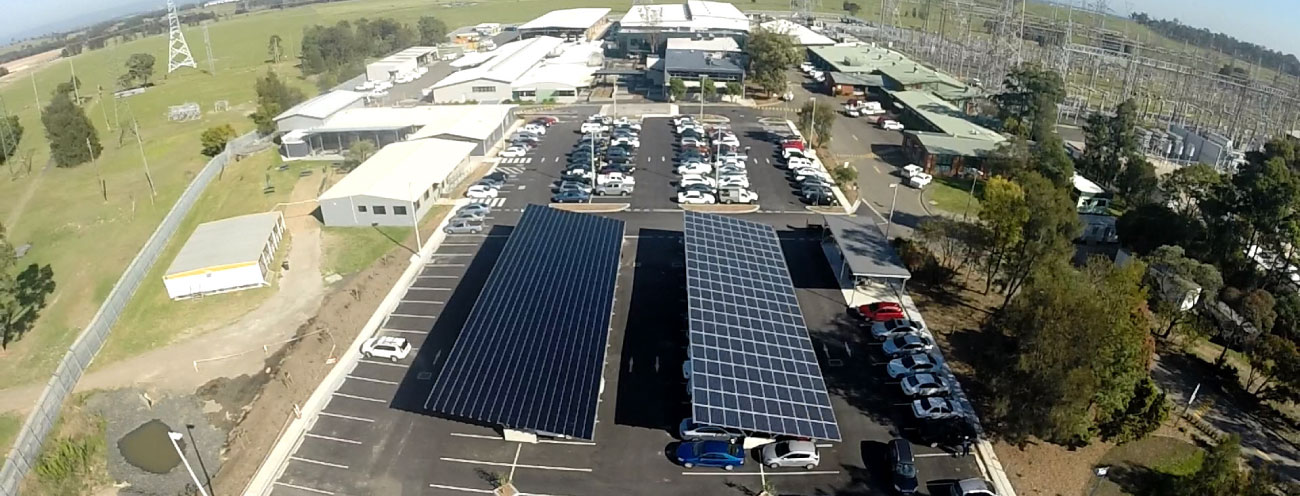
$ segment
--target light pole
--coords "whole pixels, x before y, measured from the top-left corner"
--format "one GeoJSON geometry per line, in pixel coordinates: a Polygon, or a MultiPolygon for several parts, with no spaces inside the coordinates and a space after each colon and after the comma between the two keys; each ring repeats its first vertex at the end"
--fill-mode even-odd
{"type": "Polygon", "coordinates": [[[169,431],[168,436],[176,452],[199,491],[202,496],[209,496],[202,483],[200,482],[188,461],[179,447],[177,441],[183,439],[183,435],[177,432],[169,431]]]}
{"type": "Polygon", "coordinates": [[[598,149],[596,141],[599,139],[599,128],[594,128],[593,132],[590,136],[590,148],[591,152],[590,155],[591,173],[592,173],[590,186],[592,190],[588,195],[588,204],[593,203],[594,199],[595,188],[597,187],[598,179],[595,156],[598,149]]]}
{"type": "Polygon", "coordinates": [[[1090,491],[1089,496],[1093,496],[1096,492],[1100,486],[1102,482],[1106,479],[1110,466],[1103,466],[1095,468],[1094,473],[1099,477],[1095,484],[1092,490],[1090,491]]]}
{"type": "MultiPolygon", "coordinates": [[[[411,210],[412,226],[414,231],[417,248],[417,254],[422,251],[422,242],[418,224],[419,220],[418,209],[415,205],[416,200],[413,197],[410,201],[409,207],[411,210]]],[[[412,185],[408,180],[407,191],[408,197],[410,196],[412,185]]]]}
{"type": "Polygon", "coordinates": [[[889,236],[892,225],[892,218],[894,214],[899,184],[897,183],[893,183],[888,186],[894,190],[889,214],[887,222],[887,227],[885,233],[885,238],[886,242],[889,242],[889,236]]]}
{"type": "Polygon", "coordinates": [[[983,174],[983,172],[977,169],[968,169],[973,172],[967,174],[972,177],[972,184],[963,214],[963,221],[967,220],[967,217],[971,201],[973,197],[975,186],[979,179],[983,174]]]}

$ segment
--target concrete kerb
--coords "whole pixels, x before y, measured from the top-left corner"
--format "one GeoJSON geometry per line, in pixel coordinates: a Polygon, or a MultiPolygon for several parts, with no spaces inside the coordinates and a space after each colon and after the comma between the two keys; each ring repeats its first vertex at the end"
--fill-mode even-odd
{"type": "Polygon", "coordinates": [[[749,204],[713,205],[706,204],[702,205],[683,204],[679,204],[679,209],[704,213],[725,214],[741,214],[758,212],[762,206],[756,204],[749,204]]]}
{"type": "Polygon", "coordinates": [[[625,211],[629,209],[631,205],[627,203],[594,203],[586,204],[564,203],[550,203],[549,207],[554,209],[574,212],[587,213],[613,213],[625,211]]]}
{"type": "MultiPolygon", "coordinates": [[[[331,395],[344,381],[348,372],[354,369],[361,357],[360,348],[362,343],[377,332],[388,314],[396,308],[407,289],[446,237],[443,230],[452,215],[445,215],[430,238],[426,240],[418,256],[412,256],[410,264],[365,325],[351,345],[300,409],[300,415],[292,420],[276,442],[271,451],[242,494],[264,496],[270,493],[274,483],[283,472],[291,455],[328,401],[331,395]]],[[[462,198],[454,203],[457,208],[471,202],[462,198]]]]}

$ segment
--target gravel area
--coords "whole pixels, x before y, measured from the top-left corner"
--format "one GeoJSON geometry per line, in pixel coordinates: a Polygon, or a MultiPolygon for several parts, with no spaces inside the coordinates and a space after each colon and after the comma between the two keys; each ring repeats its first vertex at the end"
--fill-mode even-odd
{"type": "MultiPolygon", "coordinates": [[[[119,441],[129,433],[154,419],[160,420],[174,431],[186,435],[182,447],[186,457],[200,479],[204,480],[204,473],[215,474],[220,464],[219,452],[225,442],[226,432],[210,423],[204,412],[204,405],[193,397],[179,396],[161,396],[138,389],[121,389],[94,394],[87,402],[87,406],[100,414],[105,420],[108,449],[107,462],[109,475],[123,487],[118,491],[120,495],[144,495],[171,496],[184,493],[193,483],[183,464],[178,464],[164,475],[145,471],[127,462],[118,448],[119,441]]],[[[161,449],[173,449],[165,436],[153,442],[161,449]]]]}

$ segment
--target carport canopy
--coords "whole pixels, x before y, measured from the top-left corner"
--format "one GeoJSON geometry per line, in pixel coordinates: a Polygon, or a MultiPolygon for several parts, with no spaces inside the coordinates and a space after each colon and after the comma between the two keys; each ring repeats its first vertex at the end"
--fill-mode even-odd
{"type": "Polygon", "coordinates": [[[880,279],[893,279],[905,281],[912,276],[897,253],[876,224],[866,217],[828,215],[824,217],[826,226],[836,243],[844,261],[853,276],[880,279]]]}
{"type": "Polygon", "coordinates": [[[564,211],[530,204],[511,234],[481,292],[431,392],[424,408],[450,416],[521,431],[593,440],[598,400],[623,239],[623,221],[593,215],[564,211]]]}

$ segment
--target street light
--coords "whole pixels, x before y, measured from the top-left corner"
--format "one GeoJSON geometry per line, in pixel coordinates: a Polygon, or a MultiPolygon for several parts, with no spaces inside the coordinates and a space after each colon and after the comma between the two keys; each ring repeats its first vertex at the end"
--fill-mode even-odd
{"type": "Polygon", "coordinates": [[[978,180],[983,174],[983,172],[977,169],[967,169],[969,174],[972,178],[972,184],[963,214],[963,221],[967,220],[967,217],[971,201],[973,197],[975,186],[977,184],[978,180]]]}
{"type": "Polygon", "coordinates": [[[168,436],[176,452],[199,491],[202,496],[209,496],[202,483],[200,482],[188,461],[179,447],[177,441],[183,439],[183,434],[169,430],[168,436]]]}
{"type": "Polygon", "coordinates": [[[892,227],[892,218],[894,214],[899,184],[897,183],[893,183],[888,186],[895,191],[894,192],[892,197],[890,211],[887,222],[887,227],[885,233],[885,239],[888,243],[890,231],[892,227]]]}

